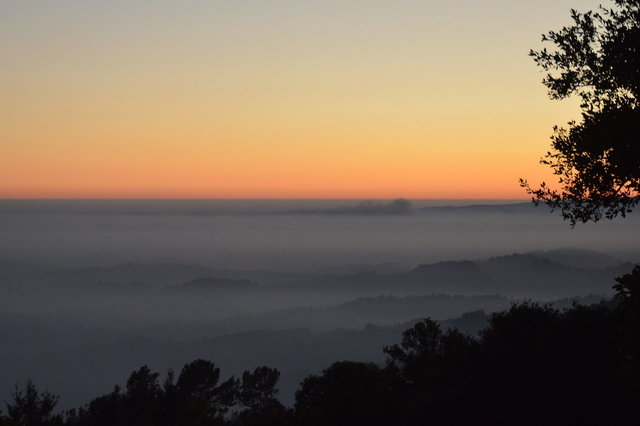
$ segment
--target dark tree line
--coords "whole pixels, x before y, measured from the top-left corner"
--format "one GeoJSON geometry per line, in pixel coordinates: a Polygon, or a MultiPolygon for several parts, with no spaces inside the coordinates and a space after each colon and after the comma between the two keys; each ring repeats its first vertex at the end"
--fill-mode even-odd
{"type": "Polygon", "coordinates": [[[240,378],[221,379],[220,369],[212,362],[200,359],[185,365],[177,376],[170,370],[163,380],[146,366],[132,372],[124,388],[116,386],[112,392],[94,399],[84,406],[64,413],[54,413],[57,397],[47,392],[41,392],[29,381],[24,390],[16,388],[0,425],[38,426],[217,425],[293,425],[297,426],[410,425],[638,425],[640,419],[640,266],[616,281],[616,299],[591,306],[576,306],[564,311],[533,303],[515,304],[509,310],[491,315],[489,326],[475,338],[453,329],[444,332],[436,322],[425,318],[403,333],[400,342],[383,349],[387,356],[386,365],[346,361],[334,363],[320,374],[307,377],[300,385],[293,408],[286,408],[277,399],[279,371],[266,367],[244,372],[240,378]]]}

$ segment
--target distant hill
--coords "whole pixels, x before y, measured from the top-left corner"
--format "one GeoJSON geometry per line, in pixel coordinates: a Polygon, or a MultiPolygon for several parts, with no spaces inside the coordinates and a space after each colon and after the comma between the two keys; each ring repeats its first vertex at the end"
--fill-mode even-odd
{"type": "Polygon", "coordinates": [[[443,320],[461,315],[466,312],[480,310],[492,312],[508,308],[514,300],[498,296],[472,296],[427,295],[404,297],[384,296],[360,298],[334,306],[318,307],[304,307],[279,310],[257,314],[238,316],[212,323],[201,331],[211,334],[223,334],[262,328],[277,329],[287,329],[293,325],[317,331],[342,328],[347,329],[355,329],[363,327],[367,324],[388,325],[405,322],[414,318],[428,316],[437,320],[443,320]]]}
{"type": "Polygon", "coordinates": [[[622,272],[618,269],[598,269],[578,267],[557,262],[551,259],[551,255],[541,256],[533,254],[513,254],[491,258],[485,261],[444,262],[419,266],[406,275],[406,280],[414,284],[419,284],[432,291],[463,294],[498,294],[510,297],[529,297],[545,299],[580,295],[610,293],[614,278],[622,272]]]}
{"type": "Polygon", "coordinates": [[[631,271],[632,264],[620,263],[615,257],[594,251],[565,248],[555,250],[514,254],[482,260],[448,261],[420,265],[406,272],[387,264],[337,267],[324,272],[294,273],[271,271],[234,271],[216,270],[198,265],[174,263],[128,263],[106,266],[71,268],[41,266],[0,260],[0,288],[35,288],[50,289],[75,286],[80,289],[92,286],[126,293],[128,287],[140,289],[146,285],[160,289],[167,286],[173,294],[180,291],[191,294],[207,290],[256,291],[263,295],[271,294],[271,300],[277,300],[276,294],[294,294],[291,306],[300,306],[303,300],[318,300],[321,306],[332,300],[337,301],[384,294],[399,296],[439,294],[479,295],[498,294],[506,297],[548,299],[594,294],[610,293],[614,278],[631,271]]]}
{"type": "Polygon", "coordinates": [[[559,249],[544,251],[536,251],[530,252],[530,254],[562,264],[579,268],[592,269],[603,269],[617,266],[621,264],[621,260],[607,254],[592,250],[573,248],[559,248],[559,249]]]}

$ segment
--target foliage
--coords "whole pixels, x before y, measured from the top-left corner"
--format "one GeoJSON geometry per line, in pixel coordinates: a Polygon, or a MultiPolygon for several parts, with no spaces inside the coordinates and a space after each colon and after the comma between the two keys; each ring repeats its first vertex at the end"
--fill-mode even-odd
{"type": "Polygon", "coordinates": [[[276,396],[278,392],[276,385],[279,380],[280,374],[278,370],[267,367],[258,367],[253,372],[245,371],[242,376],[242,382],[239,395],[239,399],[242,404],[254,410],[262,410],[270,406],[277,401],[276,396]]]}
{"type": "Polygon", "coordinates": [[[444,372],[453,373],[451,366],[456,363],[457,356],[471,352],[476,344],[474,339],[453,329],[443,333],[438,323],[430,319],[426,319],[419,322],[412,328],[403,332],[401,344],[384,347],[384,351],[388,356],[387,364],[398,370],[402,378],[408,383],[424,384],[439,381],[439,377],[433,375],[437,372],[444,372]]]}
{"type": "Polygon", "coordinates": [[[58,397],[53,395],[47,391],[39,392],[33,382],[30,380],[26,382],[25,390],[19,389],[17,385],[11,394],[12,398],[12,402],[5,402],[9,419],[10,419],[16,424],[23,426],[41,426],[62,424],[62,419],[59,415],[55,415],[53,411],[58,402],[58,397]]]}
{"type": "Polygon", "coordinates": [[[306,378],[296,393],[295,415],[298,425],[329,425],[340,426],[363,425],[380,426],[392,424],[396,411],[399,407],[394,398],[398,396],[398,387],[394,385],[393,377],[389,372],[372,363],[367,363],[343,361],[335,363],[323,371],[321,375],[313,375],[306,378]]]}
{"type": "Polygon", "coordinates": [[[524,179],[521,184],[533,198],[534,203],[545,203],[553,209],[561,209],[564,218],[571,221],[572,226],[579,222],[596,221],[603,218],[611,219],[619,215],[624,217],[639,202],[640,180],[640,0],[615,0],[616,6],[609,9],[600,7],[599,11],[582,13],[572,10],[573,25],[544,35],[542,41],[554,43],[556,50],[551,51],[546,48],[530,53],[537,65],[548,72],[543,82],[548,88],[551,99],[563,99],[576,94],[581,100],[582,122],[568,122],[568,128],[555,127],[551,145],[553,149],[541,160],[542,164],[548,165],[559,178],[560,190],[553,189],[544,182],[536,190],[524,179]]]}
{"type": "Polygon", "coordinates": [[[222,415],[234,404],[236,388],[236,380],[232,377],[226,381],[219,384],[220,376],[220,371],[213,362],[202,359],[198,359],[184,366],[178,378],[176,385],[177,400],[179,405],[177,410],[177,417],[181,425],[201,424],[201,419],[206,419],[210,424],[221,423],[222,415]]]}
{"type": "Polygon", "coordinates": [[[126,388],[125,409],[133,423],[143,425],[152,425],[157,415],[158,407],[158,400],[160,396],[160,387],[158,381],[159,373],[151,372],[148,366],[144,365],[139,369],[131,374],[126,384],[126,388]]]}

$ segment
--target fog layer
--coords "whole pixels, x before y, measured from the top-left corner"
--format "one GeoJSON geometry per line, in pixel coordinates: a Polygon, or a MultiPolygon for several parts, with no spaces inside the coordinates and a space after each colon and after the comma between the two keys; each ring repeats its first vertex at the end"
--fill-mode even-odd
{"type": "Polygon", "coordinates": [[[339,360],[382,362],[381,346],[396,342],[401,332],[418,318],[429,317],[473,334],[486,325],[487,315],[523,300],[547,301],[560,307],[578,303],[596,303],[611,296],[614,278],[630,271],[640,259],[640,218],[632,214],[628,219],[569,227],[558,216],[524,203],[443,203],[399,200],[366,202],[344,201],[215,201],[0,201],[0,366],[0,399],[6,399],[14,385],[29,378],[61,396],[61,407],[66,408],[86,403],[86,396],[104,393],[144,363],[159,371],[176,368],[196,358],[212,359],[231,375],[265,364],[282,370],[282,401],[289,404],[301,379],[339,360]]]}

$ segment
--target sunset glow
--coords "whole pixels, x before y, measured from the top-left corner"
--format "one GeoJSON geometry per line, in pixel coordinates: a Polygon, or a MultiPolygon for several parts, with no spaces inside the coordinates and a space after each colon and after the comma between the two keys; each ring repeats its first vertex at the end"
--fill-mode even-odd
{"type": "Polygon", "coordinates": [[[551,176],[537,161],[546,152],[552,125],[565,123],[579,114],[574,101],[550,101],[540,81],[542,76],[526,53],[539,45],[540,33],[568,22],[568,8],[591,9],[598,3],[589,1],[522,2],[506,1],[444,3],[429,1],[221,1],[61,1],[53,2],[1,1],[0,35],[0,198],[494,198],[527,198],[517,183],[521,176],[536,182],[551,176]]]}

